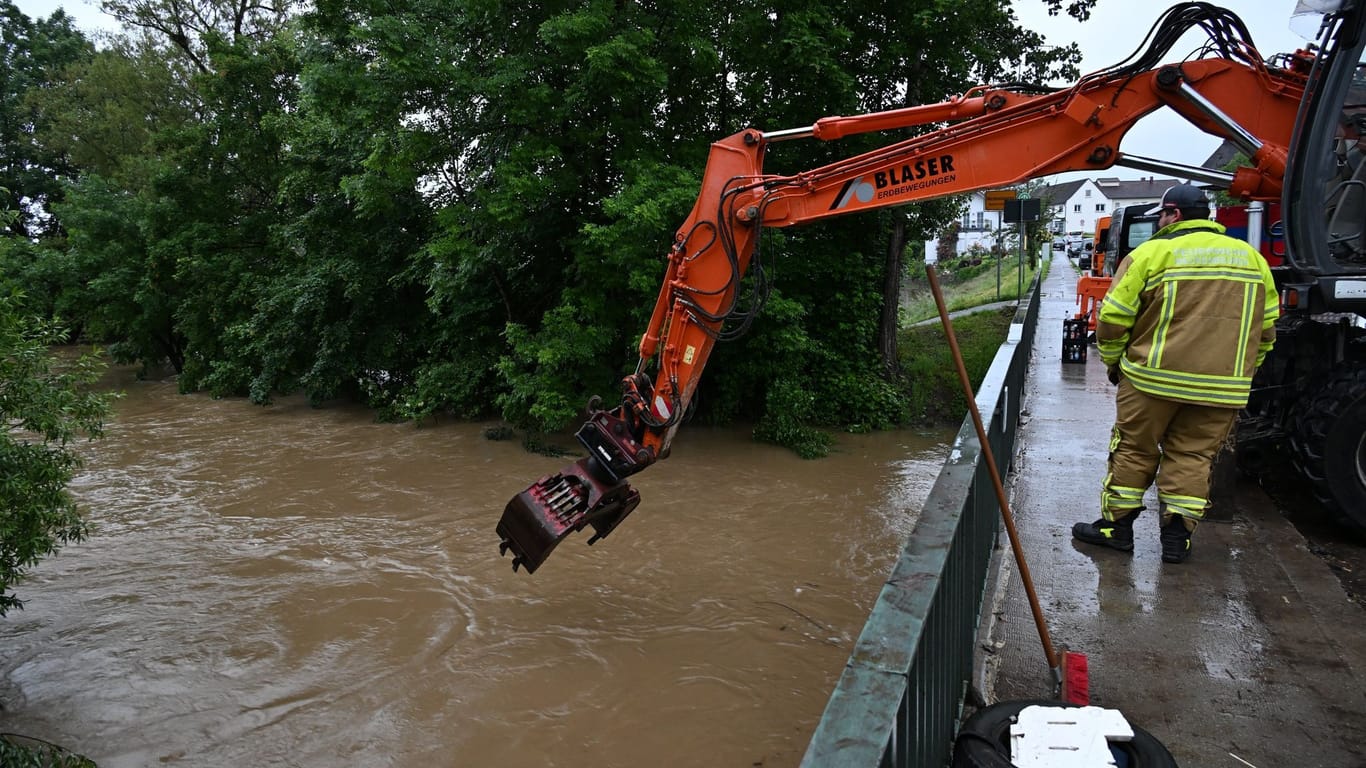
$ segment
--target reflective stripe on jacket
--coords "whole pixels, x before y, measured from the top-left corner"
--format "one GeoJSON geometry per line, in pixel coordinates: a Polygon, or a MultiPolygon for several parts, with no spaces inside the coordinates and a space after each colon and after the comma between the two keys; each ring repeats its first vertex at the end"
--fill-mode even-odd
{"type": "Polygon", "coordinates": [[[1098,315],[1097,345],[1106,366],[1117,364],[1136,389],[1156,397],[1238,409],[1247,403],[1253,374],[1273,346],[1279,309],[1277,291],[1269,268],[1260,254],[1244,241],[1226,236],[1222,225],[1206,219],[1191,219],[1169,225],[1133,251],[1117,271],[1098,315]]]}

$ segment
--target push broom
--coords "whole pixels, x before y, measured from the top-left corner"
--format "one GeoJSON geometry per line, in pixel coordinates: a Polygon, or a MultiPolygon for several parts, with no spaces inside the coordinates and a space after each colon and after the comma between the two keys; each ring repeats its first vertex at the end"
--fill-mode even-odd
{"type": "Polygon", "coordinates": [[[1033,583],[992,451],[975,398],[940,287],[934,265],[926,264],[926,272],[982,451],[991,478],[1007,533],[1057,691],[1063,701],[1080,705],[1089,705],[1089,675],[1087,658],[1084,654],[1065,650],[1060,654],[1055,651],[1033,583]]]}

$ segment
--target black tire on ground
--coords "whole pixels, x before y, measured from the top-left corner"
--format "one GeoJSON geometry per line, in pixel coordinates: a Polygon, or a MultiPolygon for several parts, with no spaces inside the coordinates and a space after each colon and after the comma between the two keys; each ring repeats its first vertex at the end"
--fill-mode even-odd
{"type": "Polygon", "coordinates": [[[1366,531],[1366,363],[1347,363],[1345,367],[1336,372],[1297,407],[1294,414],[1290,439],[1296,467],[1309,482],[1316,498],[1332,513],[1353,527],[1366,531]]]}
{"type": "MultiPolygon", "coordinates": [[[[1012,768],[1009,749],[1009,729],[1024,708],[1031,706],[1071,707],[1076,706],[1053,700],[1020,700],[1000,703],[981,709],[966,721],[959,732],[955,747],[952,768],[1012,768]]],[[[1112,742],[1112,749],[1122,752],[1127,761],[1119,764],[1131,768],[1176,768],[1176,762],[1168,750],[1154,736],[1132,724],[1135,736],[1131,742],[1112,742]]]]}

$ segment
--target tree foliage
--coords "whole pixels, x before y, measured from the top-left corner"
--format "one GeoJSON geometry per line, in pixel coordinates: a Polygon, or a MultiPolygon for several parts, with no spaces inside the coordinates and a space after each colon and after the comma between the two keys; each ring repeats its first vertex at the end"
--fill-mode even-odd
{"type": "Polygon", "coordinates": [[[101,437],[109,398],[85,389],[100,376],[102,365],[94,355],[84,355],[72,361],[58,361],[47,348],[64,340],[65,332],[58,324],[26,315],[17,292],[0,295],[0,539],[0,617],[22,604],[12,590],[41,558],[55,553],[62,544],[83,539],[88,528],[66,488],[80,460],[68,445],[82,434],[91,438],[101,437]]]}
{"type": "Polygon", "coordinates": [[[1090,18],[1091,12],[1097,4],[1097,0],[1044,0],[1048,8],[1049,15],[1057,15],[1064,13],[1081,21],[1086,21],[1090,18]]]}
{"type": "Polygon", "coordinates": [[[13,234],[26,236],[61,232],[59,224],[41,216],[43,207],[61,199],[61,182],[76,172],[60,147],[41,140],[38,135],[45,127],[30,97],[58,77],[65,67],[90,55],[93,49],[89,42],[73,25],[71,18],[59,10],[48,19],[32,20],[19,11],[11,0],[0,0],[0,185],[14,195],[17,202],[8,226],[13,234]]]}
{"type": "Polygon", "coordinates": [[[0,734],[0,764],[10,768],[97,768],[96,763],[82,755],[76,754],[54,744],[13,734],[0,734]]]}
{"type": "MultiPolygon", "coordinates": [[[[573,421],[591,394],[608,395],[628,370],[658,289],[672,233],[692,207],[710,142],[751,126],[767,130],[805,126],[824,115],[877,111],[946,99],[980,83],[1072,79],[1077,48],[1054,48],[1018,23],[1007,0],[854,0],[848,3],[575,2],[526,5],[498,0],[321,0],[292,17],[290,4],[244,4],[215,0],[105,0],[103,7],[128,25],[129,34],[69,59],[18,90],[31,106],[33,145],[73,162],[76,174],[50,173],[52,206],[70,235],[8,254],[31,296],[124,360],[175,368],[182,388],[265,401],[298,391],[314,402],[360,398],[392,418],[500,416],[531,431],[556,431],[573,421]]],[[[815,227],[764,234],[761,253],[776,286],[746,339],[717,348],[699,394],[696,419],[754,422],[757,436],[818,455],[828,426],[884,427],[903,422],[909,411],[896,376],[896,307],[908,247],[955,217],[957,201],[937,201],[852,216],[815,227]]],[[[775,144],[766,161],[773,172],[795,173],[869,150],[909,134],[775,144]]],[[[40,36],[27,20],[10,24],[16,39],[40,36]]]]}
{"type": "Polygon", "coordinates": [[[211,47],[218,40],[266,42],[284,26],[293,3],[268,0],[246,2],[237,0],[102,0],[101,7],[103,11],[130,28],[143,30],[160,37],[202,74],[213,71],[211,47]]]}

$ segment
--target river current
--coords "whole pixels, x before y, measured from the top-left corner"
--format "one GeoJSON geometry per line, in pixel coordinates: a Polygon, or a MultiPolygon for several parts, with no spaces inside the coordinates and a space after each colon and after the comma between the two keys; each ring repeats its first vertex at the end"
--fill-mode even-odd
{"type": "Polygon", "coordinates": [[[527,453],[518,441],[488,441],[482,424],[383,425],[361,408],[313,409],[292,398],[268,407],[177,393],[173,381],[139,381],[116,369],[110,385],[124,391],[104,440],[79,446],[86,463],[71,488],[94,526],[91,537],[40,563],[17,593],[27,604],[0,621],[0,730],[49,740],[92,758],[103,768],[289,766],[468,766],[601,768],[649,765],[795,767],[881,586],[948,452],[949,431],[839,435],[833,456],[813,462],[751,440],[745,429],[682,428],[669,458],[633,478],[643,503],[611,536],[588,548],[583,532],[567,539],[534,576],[514,572],[498,552],[494,524],[511,495],[572,460],[527,453]]]}

